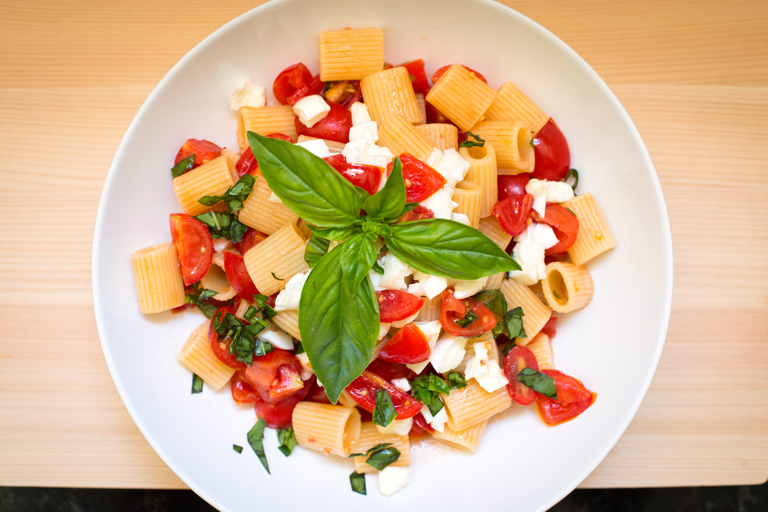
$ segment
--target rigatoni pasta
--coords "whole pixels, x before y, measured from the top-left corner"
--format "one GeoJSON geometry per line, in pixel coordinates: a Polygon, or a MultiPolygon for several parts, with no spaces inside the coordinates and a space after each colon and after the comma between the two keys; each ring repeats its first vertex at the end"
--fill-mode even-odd
{"type": "Polygon", "coordinates": [[[190,215],[197,215],[214,210],[222,211],[224,207],[221,203],[213,206],[208,206],[198,201],[205,196],[222,195],[237,182],[237,178],[232,161],[224,155],[202,165],[174,179],[173,186],[177,199],[185,212],[190,215]]]}
{"type": "Polygon", "coordinates": [[[493,101],[485,113],[486,120],[491,121],[510,121],[514,122],[521,121],[531,133],[535,133],[539,131],[549,119],[549,116],[545,113],[532,101],[525,95],[511,82],[505,82],[498,91],[493,101]]]}
{"type": "Polygon", "coordinates": [[[301,446],[328,454],[338,455],[346,457],[351,453],[351,447],[356,443],[360,436],[361,428],[360,414],[355,408],[308,402],[302,402],[297,404],[293,412],[293,427],[297,443],[301,446]]]}
{"type": "Polygon", "coordinates": [[[294,224],[286,224],[263,241],[249,250],[244,256],[245,265],[251,278],[259,291],[266,295],[270,295],[283,289],[290,278],[299,273],[305,272],[310,269],[304,259],[305,242],[298,229],[294,224]]]}
{"type": "Polygon", "coordinates": [[[361,92],[366,99],[366,103],[371,118],[381,125],[391,114],[398,114],[411,124],[419,124],[424,120],[411,83],[407,69],[403,67],[395,67],[367,75],[360,82],[361,92]]]}
{"type": "Polygon", "coordinates": [[[533,172],[535,163],[534,149],[531,144],[532,135],[529,129],[520,121],[516,122],[506,121],[482,121],[471,128],[472,132],[489,142],[494,147],[497,166],[513,174],[533,172]]]}
{"type": "Polygon", "coordinates": [[[267,135],[275,133],[280,133],[288,136],[293,140],[297,140],[297,133],[294,122],[295,115],[292,107],[287,105],[256,108],[248,107],[243,107],[239,110],[237,134],[240,150],[248,148],[247,132],[251,131],[263,135],[267,135]]]}
{"type": "Polygon", "coordinates": [[[441,111],[461,129],[465,131],[469,130],[478,122],[495,98],[496,92],[472,72],[460,64],[454,64],[443,74],[424,99],[441,111]]]}
{"type": "Polygon", "coordinates": [[[144,314],[158,313],[182,306],[185,302],[185,296],[184,285],[178,265],[178,255],[174,243],[161,243],[135,252],[131,257],[137,292],[140,311],[144,314]]]}
{"type": "Polygon", "coordinates": [[[215,390],[220,389],[229,382],[235,370],[219,360],[213,352],[208,336],[209,322],[206,321],[193,331],[188,340],[182,348],[177,359],[188,369],[203,379],[205,383],[215,390]]]}
{"type": "Polygon", "coordinates": [[[370,28],[368,29],[349,29],[321,32],[319,36],[319,55],[320,77],[321,81],[348,80],[359,80],[384,68],[384,44],[383,33],[380,28],[370,28]]]}
{"type": "Polygon", "coordinates": [[[577,238],[572,247],[568,249],[568,253],[573,263],[577,265],[583,265],[595,257],[615,247],[616,243],[591,193],[585,193],[561,204],[574,213],[579,221],[579,230],[577,238]]]}

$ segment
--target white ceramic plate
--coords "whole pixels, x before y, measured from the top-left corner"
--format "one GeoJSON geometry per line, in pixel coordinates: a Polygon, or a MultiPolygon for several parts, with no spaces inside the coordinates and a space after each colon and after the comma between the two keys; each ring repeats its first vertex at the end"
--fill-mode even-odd
{"type": "Polygon", "coordinates": [[[374,510],[458,510],[493,509],[542,510],[554,504],[583,480],[609,452],[631,421],[652,379],[667,331],[672,287],[672,257],[670,231],[662,194],[651,160],[633,123],[608,87],[579,56],[548,31],[518,13],[491,1],[285,1],[270,2],[232,21],[204,40],[176,65],[149,96],[125,135],[109,172],[99,210],[94,239],[93,280],[97,324],[110,371],[129,412],[153,448],[184,482],[217,508],[230,511],[265,509],[338,510],[353,506],[374,510]],[[375,476],[368,476],[368,497],[352,493],[348,479],[352,463],[299,448],[288,459],[278,452],[275,431],[267,431],[266,448],[273,475],[267,475],[248,446],[244,435],[256,420],[252,408],[235,406],[227,390],[190,395],[191,375],[175,358],[192,329],[205,319],[197,312],[142,316],[138,310],[129,254],[138,249],[170,239],[167,215],[180,210],[173,194],[169,169],[178,148],[188,138],[204,138],[235,148],[236,120],[228,108],[229,96],[241,78],[247,77],[268,87],[281,69],[300,60],[317,72],[317,31],[347,27],[383,27],[387,61],[395,64],[424,57],[429,75],[441,65],[460,61],[482,72],[494,88],[511,79],[557,121],[570,144],[573,166],[580,170],[579,190],[593,192],[617,241],[617,248],[589,264],[597,290],[587,310],[562,318],[554,345],[557,368],[578,378],[598,394],[597,403],[577,419],[554,429],[545,426],[532,407],[514,407],[504,420],[491,423],[475,456],[428,444],[414,448],[413,476],[410,485],[390,499],[379,495],[375,476]],[[246,447],[241,455],[233,451],[232,443],[246,447]]]}

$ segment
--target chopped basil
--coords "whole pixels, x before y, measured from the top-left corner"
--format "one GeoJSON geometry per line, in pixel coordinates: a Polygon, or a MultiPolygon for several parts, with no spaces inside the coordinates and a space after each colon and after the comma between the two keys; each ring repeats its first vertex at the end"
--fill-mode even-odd
{"type": "Polygon", "coordinates": [[[366,463],[371,466],[380,471],[398,460],[400,456],[400,451],[394,447],[388,447],[372,452],[366,460],[366,463]]]}
{"type": "Polygon", "coordinates": [[[264,430],[266,426],[266,422],[264,418],[260,418],[248,432],[247,437],[248,442],[251,447],[268,473],[271,474],[264,450],[263,444],[264,430]]]}
{"type": "Polygon", "coordinates": [[[252,192],[255,181],[255,177],[249,174],[244,174],[235,185],[231,187],[221,196],[210,195],[202,197],[198,202],[207,206],[212,206],[222,201],[226,204],[228,211],[232,213],[239,211],[243,208],[243,203],[252,192]]]}
{"type": "Polygon", "coordinates": [[[515,338],[526,338],[527,336],[524,329],[522,319],[524,313],[521,307],[517,307],[504,313],[504,324],[508,335],[510,339],[515,338]]]}
{"type": "Polygon", "coordinates": [[[504,294],[498,289],[493,289],[491,290],[485,290],[478,293],[473,296],[476,301],[487,306],[495,314],[501,319],[507,311],[508,307],[504,294]]]}
{"type": "Polygon", "coordinates": [[[233,450],[240,454],[242,453],[243,449],[243,447],[235,444],[233,444],[233,450]]]}
{"type": "Polygon", "coordinates": [[[468,131],[466,134],[466,140],[459,144],[459,148],[468,148],[477,146],[478,147],[483,147],[485,143],[485,140],[474,134],[468,131]],[[470,140],[470,136],[473,140],[470,140]]]}
{"type": "Polygon", "coordinates": [[[535,391],[545,396],[554,400],[557,400],[557,390],[553,378],[539,371],[526,367],[519,372],[517,378],[519,382],[529,387],[535,391]]]}
{"type": "Polygon", "coordinates": [[[446,395],[450,393],[450,389],[449,385],[444,379],[437,375],[433,374],[421,375],[415,378],[410,384],[414,397],[427,406],[433,415],[437,414],[443,407],[443,403],[439,396],[441,393],[446,395]]]}
{"type": "Polygon", "coordinates": [[[231,241],[235,244],[240,242],[248,227],[240,222],[234,214],[225,212],[209,212],[193,217],[205,224],[212,238],[224,238],[231,241]]]}
{"type": "Polygon", "coordinates": [[[457,389],[462,388],[467,386],[467,383],[463,375],[459,371],[456,371],[448,373],[447,378],[448,387],[451,389],[457,389]]]}
{"type": "Polygon", "coordinates": [[[193,374],[191,392],[191,394],[197,394],[202,392],[203,388],[203,379],[196,374],[194,372],[193,374]]]}
{"type": "Polygon", "coordinates": [[[576,215],[574,211],[569,208],[566,207],[566,211],[567,210],[573,215],[576,217],[576,215]]]}
{"type": "Polygon", "coordinates": [[[171,171],[173,178],[179,177],[187,171],[193,168],[194,164],[195,156],[193,153],[192,155],[178,162],[175,166],[171,168],[171,171]]]}
{"type": "Polygon", "coordinates": [[[378,388],[375,393],[375,407],[373,413],[373,420],[375,424],[384,427],[386,427],[394,420],[397,415],[392,399],[387,390],[383,388],[378,388]]]}
{"type": "Polygon", "coordinates": [[[367,456],[371,454],[376,451],[392,446],[392,443],[381,443],[374,446],[363,453],[354,453],[349,455],[348,458],[351,458],[363,456],[367,456]]]}
{"type": "Polygon", "coordinates": [[[501,350],[500,352],[503,357],[506,357],[509,352],[516,346],[516,344],[514,340],[510,340],[501,350]]]}
{"type": "Polygon", "coordinates": [[[271,272],[272,277],[276,280],[280,281],[284,281],[284,279],[282,278],[277,277],[274,272],[271,272]]]}
{"type": "Polygon", "coordinates": [[[578,184],[579,178],[579,174],[577,170],[575,169],[569,169],[563,181],[568,182],[570,178],[574,178],[573,184],[571,185],[574,192],[575,193],[576,188],[578,184]]]}
{"type": "Polygon", "coordinates": [[[465,328],[474,322],[478,317],[478,315],[471,311],[467,311],[465,317],[455,322],[460,328],[465,328]]]}
{"type": "Polygon", "coordinates": [[[359,494],[367,495],[366,486],[365,474],[354,472],[349,475],[350,482],[352,491],[359,494]]]}
{"type": "Polygon", "coordinates": [[[225,313],[223,320],[220,315],[215,317],[212,321],[212,326],[217,335],[222,339],[230,337],[229,353],[236,356],[236,360],[246,363],[248,365],[252,364],[254,356],[260,356],[264,355],[272,350],[272,345],[255,337],[256,335],[269,325],[266,322],[255,317],[254,323],[245,324],[231,313],[225,313]]]}
{"type": "Polygon", "coordinates": [[[552,292],[555,298],[559,300],[562,300],[558,293],[554,290],[552,290],[552,292]]]}
{"type": "Polygon", "coordinates": [[[382,275],[384,274],[384,270],[376,261],[371,268],[378,274],[382,275]]]}
{"type": "Polygon", "coordinates": [[[213,296],[217,295],[217,292],[213,290],[199,288],[199,283],[195,283],[189,288],[191,288],[185,298],[185,303],[194,304],[207,318],[211,318],[218,311],[219,307],[206,301],[210,300],[213,296]]]}
{"type": "Polygon", "coordinates": [[[300,340],[295,340],[294,343],[295,347],[294,350],[294,354],[297,355],[303,353],[305,353],[305,351],[302,344],[300,340]]]}
{"type": "Polygon", "coordinates": [[[261,314],[263,320],[271,320],[277,313],[272,306],[267,303],[268,297],[261,294],[255,294],[254,298],[256,306],[250,305],[243,316],[245,320],[252,323],[258,319],[257,314],[261,314]]]}
{"type": "Polygon", "coordinates": [[[280,442],[280,446],[278,448],[286,457],[290,455],[295,447],[297,443],[294,432],[294,429],[290,427],[282,429],[278,429],[277,433],[278,441],[280,442]]]}

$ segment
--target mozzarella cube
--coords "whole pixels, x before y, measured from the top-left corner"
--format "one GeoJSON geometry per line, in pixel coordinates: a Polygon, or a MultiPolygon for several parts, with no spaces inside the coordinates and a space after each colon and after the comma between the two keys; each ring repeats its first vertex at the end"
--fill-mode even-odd
{"type": "Polygon", "coordinates": [[[426,296],[426,292],[422,284],[418,282],[415,282],[409,285],[408,284],[407,292],[418,297],[422,297],[426,296]]]}
{"type": "Polygon", "coordinates": [[[298,310],[300,302],[301,294],[302,289],[310,272],[295,274],[286,284],[285,288],[278,294],[275,300],[275,311],[298,310]]]}
{"type": "Polygon", "coordinates": [[[263,341],[269,342],[275,347],[285,350],[294,350],[294,346],[293,339],[290,335],[270,324],[267,328],[258,333],[257,337],[263,341]]]}
{"type": "Polygon", "coordinates": [[[500,366],[498,360],[492,359],[489,363],[489,367],[487,372],[476,377],[475,378],[479,385],[486,391],[490,393],[502,388],[509,383],[508,379],[504,375],[500,366]]]}
{"type": "Polygon", "coordinates": [[[447,279],[438,276],[434,276],[415,271],[413,275],[421,286],[426,296],[431,299],[439,295],[448,287],[448,283],[447,279]]]}
{"type": "Polygon", "coordinates": [[[436,218],[451,220],[453,209],[459,205],[452,200],[453,194],[453,188],[446,185],[425,200],[420,203],[423,206],[433,211],[435,219],[436,218]]]}
{"type": "Polygon", "coordinates": [[[574,196],[572,187],[565,182],[531,179],[526,185],[526,192],[532,195],[534,199],[533,204],[533,208],[539,215],[544,216],[546,208],[546,203],[559,203],[571,200],[574,196]]]}
{"type": "Polygon", "coordinates": [[[400,260],[392,253],[388,252],[384,259],[384,273],[381,277],[379,284],[383,289],[398,290],[406,290],[405,278],[411,275],[412,272],[409,266],[400,260]]]}
{"type": "Polygon", "coordinates": [[[390,323],[380,323],[380,325],[379,332],[377,337],[377,341],[380,340],[385,337],[388,333],[392,324],[390,323]]]}
{"type": "Polygon", "coordinates": [[[349,109],[351,113],[352,123],[353,126],[363,123],[371,121],[367,105],[361,102],[354,102],[349,109]]]}
{"type": "Polygon", "coordinates": [[[454,296],[458,299],[462,299],[473,296],[473,295],[484,289],[489,277],[485,277],[475,280],[449,280],[449,286],[453,286],[454,290],[454,296]]]}
{"type": "Polygon", "coordinates": [[[252,82],[248,79],[243,79],[238,85],[230,97],[230,106],[231,110],[236,111],[243,107],[260,108],[266,105],[266,92],[265,88],[252,82]]]}
{"type": "Polygon", "coordinates": [[[403,488],[409,483],[411,475],[411,468],[407,467],[397,467],[389,465],[379,473],[378,480],[379,491],[386,496],[390,496],[401,490],[403,488]]]}
{"type": "Polygon", "coordinates": [[[470,221],[467,215],[462,213],[452,213],[451,216],[451,220],[470,226],[470,221]]]}
{"type": "Polygon", "coordinates": [[[368,121],[366,122],[362,122],[352,126],[349,132],[349,140],[351,141],[363,139],[370,144],[375,144],[378,140],[378,130],[376,121],[368,121]]]}
{"type": "Polygon", "coordinates": [[[509,381],[502,373],[497,359],[491,359],[488,351],[490,342],[479,342],[473,344],[474,356],[467,364],[464,374],[465,379],[475,378],[479,385],[489,393],[501,388],[507,385],[509,381]]]}
{"type": "Polygon", "coordinates": [[[433,417],[428,407],[429,406],[424,405],[421,411],[422,415],[430,426],[436,430],[442,433],[444,432],[444,426],[448,419],[447,411],[445,407],[441,408],[441,410],[433,417]]]}
{"type": "Polygon", "coordinates": [[[301,142],[294,144],[308,150],[316,156],[320,158],[325,158],[330,156],[331,154],[325,141],[320,139],[312,139],[301,142]]]}
{"type": "Polygon", "coordinates": [[[438,340],[432,352],[429,361],[437,373],[445,373],[457,367],[463,359],[466,351],[465,348],[467,342],[467,338],[454,336],[444,333],[438,340]]]}
{"type": "Polygon", "coordinates": [[[397,378],[391,380],[391,383],[396,387],[402,391],[406,393],[410,391],[411,389],[408,379],[404,378],[397,378]]]}
{"type": "Polygon", "coordinates": [[[310,128],[325,117],[330,111],[330,107],[326,102],[321,95],[316,94],[314,95],[306,96],[297,102],[293,107],[293,111],[298,117],[301,123],[310,128]]]}
{"type": "Polygon", "coordinates": [[[452,189],[458,182],[463,180],[471,165],[453,148],[449,148],[444,151],[437,167],[435,168],[447,181],[446,185],[452,189]]]}
{"type": "Polygon", "coordinates": [[[413,422],[413,418],[409,418],[404,420],[394,420],[386,427],[382,427],[379,425],[375,425],[379,433],[384,435],[391,434],[395,434],[401,436],[408,435],[412,427],[413,422]]]}
{"type": "Polygon", "coordinates": [[[381,291],[385,289],[380,286],[380,282],[382,277],[382,275],[372,270],[368,274],[372,284],[374,291],[381,291]]]}
{"type": "Polygon", "coordinates": [[[545,264],[545,250],[557,244],[557,237],[550,226],[540,223],[531,223],[521,235],[514,238],[518,242],[513,250],[512,257],[521,265],[521,271],[509,271],[509,276],[517,281],[530,286],[546,277],[545,264]]]}

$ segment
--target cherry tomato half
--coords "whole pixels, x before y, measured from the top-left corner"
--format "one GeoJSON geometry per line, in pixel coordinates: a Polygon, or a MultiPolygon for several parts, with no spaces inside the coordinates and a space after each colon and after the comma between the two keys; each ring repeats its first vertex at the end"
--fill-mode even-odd
{"type": "MultiPolygon", "coordinates": [[[[406,189],[406,202],[419,202],[423,201],[432,195],[445,185],[447,181],[444,177],[430,166],[406,152],[400,155],[402,167],[402,174],[406,189]]],[[[394,161],[387,166],[387,175],[390,175],[394,161]]]]}
{"type": "Polygon", "coordinates": [[[557,204],[547,203],[544,217],[541,217],[537,212],[533,211],[532,216],[535,221],[545,223],[551,226],[558,239],[558,243],[554,246],[546,250],[544,254],[554,254],[561,253],[569,249],[573,244],[577,237],[579,229],[579,222],[575,215],[567,209],[557,204]]]}
{"type": "Polygon", "coordinates": [[[379,307],[380,317],[381,323],[390,323],[405,319],[417,313],[425,303],[425,299],[414,295],[404,291],[396,290],[384,290],[376,292],[379,307]]]}
{"type": "Polygon", "coordinates": [[[180,266],[185,286],[188,286],[200,280],[209,270],[213,255],[213,244],[211,236],[206,226],[201,222],[186,214],[170,214],[170,227],[172,239],[176,247],[179,258],[180,266]]]}
{"type": "Polygon", "coordinates": [[[454,336],[471,337],[478,336],[493,329],[497,322],[496,318],[492,311],[484,305],[477,302],[472,298],[458,299],[454,296],[454,290],[450,288],[442,292],[442,302],[440,316],[440,321],[443,328],[447,333],[454,336]],[[458,326],[455,322],[464,318],[468,310],[478,316],[474,321],[465,327],[458,326]]]}
{"type": "Polygon", "coordinates": [[[188,139],[179,150],[175,158],[174,165],[187,158],[193,155],[195,156],[192,168],[193,169],[203,164],[220,156],[222,149],[214,143],[206,140],[188,139]]]}
{"type": "Polygon", "coordinates": [[[269,403],[277,403],[302,389],[304,384],[300,377],[301,365],[297,358],[291,352],[274,347],[272,351],[262,356],[253,357],[253,363],[246,369],[245,378],[259,394],[261,399],[269,403]]]}
{"type": "Polygon", "coordinates": [[[364,409],[369,412],[373,412],[375,407],[375,393],[378,388],[383,388],[387,390],[391,398],[397,413],[396,419],[401,420],[413,417],[422,409],[423,404],[407,394],[401,391],[390,383],[379,376],[365,369],[361,376],[352,381],[346,389],[354,400],[364,409]]]}
{"type": "Polygon", "coordinates": [[[337,82],[329,83],[329,88],[325,91],[324,96],[327,102],[337,103],[346,108],[349,108],[355,101],[360,101],[362,94],[359,80],[347,80],[337,82]]]}
{"type": "Polygon", "coordinates": [[[233,245],[238,249],[242,255],[245,255],[248,250],[262,241],[267,238],[267,235],[261,232],[249,227],[243,236],[242,240],[233,245]]]}
{"type": "Polygon", "coordinates": [[[352,184],[365,190],[371,195],[374,195],[378,190],[382,175],[383,169],[377,166],[361,164],[350,164],[342,154],[336,154],[325,158],[326,161],[352,184]]]}
{"type": "Polygon", "coordinates": [[[521,196],[510,196],[496,203],[492,209],[492,213],[498,220],[505,232],[513,236],[518,235],[524,231],[528,225],[532,210],[533,202],[533,196],[529,194],[521,196]]]}
{"type": "Polygon", "coordinates": [[[331,404],[331,402],[327,395],[325,389],[318,385],[316,380],[313,380],[312,384],[309,389],[305,399],[311,402],[318,403],[331,404]]]}
{"type": "Polygon", "coordinates": [[[409,435],[410,436],[415,439],[418,439],[425,436],[429,433],[436,431],[431,425],[429,425],[421,414],[417,414],[414,419],[409,435]]]}
{"type": "Polygon", "coordinates": [[[390,382],[395,379],[406,378],[404,379],[412,380],[416,375],[413,371],[403,364],[389,362],[379,358],[376,358],[368,365],[367,370],[377,375],[390,382]]]}
{"type": "Polygon", "coordinates": [[[540,332],[547,335],[551,339],[556,335],[557,331],[557,327],[558,317],[554,315],[552,315],[540,332]]]}
{"type": "Polygon", "coordinates": [[[379,354],[379,358],[390,362],[406,364],[412,364],[422,362],[430,357],[431,351],[428,341],[426,337],[418,326],[413,323],[409,323],[399,330],[385,345],[379,354]]]}
{"type": "Polygon", "coordinates": [[[537,394],[534,390],[518,381],[518,374],[525,368],[531,368],[538,371],[538,363],[532,351],[522,346],[515,346],[509,352],[504,360],[504,372],[509,382],[507,385],[507,390],[512,399],[517,403],[523,405],[530,405],[536,400],[537,394]]]}
{"type": "Polygon", "coordinates": [[[230,388],[233,400],[239,405],[254,403],[259,400],[259,396],[253,387],[249,384],[245,378],[245,370],[242,369],[235,372],[230,381],[230,388]]]}
{"type": "Polygon", "coordinates": [[[550,426],[557,425],[568,421],[579,415],[592,405],[596,398],[596,393],[592,392],[585,388],[582,382],[557,370],[542,370],[543,373],[553,378],[557,392],[557,401],[539,394],[536,400],[536,404],[539,415],[550,426]]]}
{"type": "Polygon", "coordinates": [[[243,257],[228,251],[224,251],[224,267],[227,278],[234,289],[241,298],[249,302],[253,302],[254,296],[258,291],[249,274],[246,268],[243,257]]]}
{"type": "Polygon", "coordinates": [[[311,73],[303,63],[298,63],[287,68],[280,72],[273,83],[273,93],[277,101],[281,104],[295,105],[301,99],[309,94],[310,86],[313,80],[311,73]]]}
{"type": "Polygon", "coordinates": [[[304,135],[344,143],[349,142],[349,131],[352,125],[351,114],[348,109],[336,103],[329,103],[330,111],[326,116],[310,128],[306,126],[299,120],[298,116],[294,116],[294,122],[298,135],[304,135]]]}
{"type": "Polygon", "coordinates": [[[408,70],[409,76],[412,82],[413,87],[415,94],[426,94],[430,88],[425,69],[423,59],[418,59],[402,65],[404,67],[408,70]]]}
{"type": "Polygon", "coordinates": [[[530,173],[522,173],[514,175],[498,175],[497,181],[498,185],[498,200],[501,201],[512,196],[523,196],[527,193],[525,188],[531,177],[530,173]]]}
{"type": "MultiPolygon", "coordinates": [[[[442,76],[452,65],[446,65],[436,70],[432,77],[433,84],[437,83],[437,82],[442,76]]],[[[487,80],[483,75],[478,72],[467,66],[461,65],[469,71],[473,73],[481,80],[487,84],[487,80]]]]}
{"type": "Polygon", "coordinates": [[[429,219],[434,218],[434,212],[430,209],[422,205],[418,205],[416,208],[405,214],[396,222],[406,222],[418,220],[429,219]]]}
{"type": "MultiPolygon", "coordinates": [[[[259,173],[259,167],[250,147],[248,147],[242,154],[235,165],[235,167],[240,177],[246,174],[255,175],[259,173]]],[[[273,133],[266,136],[270,138],[283,140],[288,142],[292,142],[290,137],[281,133],[273,133]]]]}
{"type": "Polygon", "coordinates": [[[532,142],[534,146],[535,158],[535,164],[532,176],[538,179],[554,181],[560,181],[564,179],[570,167],[570,154],[568,145],[564,136],[554,121],[550,118],[534,137],[532,142]]]}
{"type": "Polygon", "coordinates": [[[235,360],[236,356],[229,353],[229,349],[230,339],[220,340],[213,327],[213,323],[214,319],[222,319],[226,313],[234,314],[235,310],[227,305],[218,310],[213,316],[209,325],[208,335],[210,344],[215,356],[223,363],[228,366],[237,370],[248,368],[245,362],[235,360]]]}
{"type": "Polygon", "coordinates": [[[255,411],[258,416],[265,419],[267,427],[275,429],[286,428],[292,425],[292,413],[297,404],[305,398],[311,386],[314,382],[307,381],[303,387],[294,394],[283,400],[273,404],[262,400],[258,398],[255,404],[255,411]]]}

